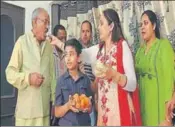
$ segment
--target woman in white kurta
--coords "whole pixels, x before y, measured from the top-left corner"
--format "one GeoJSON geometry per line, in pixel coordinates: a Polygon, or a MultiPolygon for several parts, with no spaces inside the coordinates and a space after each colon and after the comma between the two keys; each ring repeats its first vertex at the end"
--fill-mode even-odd
{"type": "Polygon", "coordinates": [[[117,12],[111,9],[107,9],[101,14],[99,28],[100,38],[102,42],[99,45],[99,52],[98,52],[95,70],[97,89],[98,87],[98,126],[113,126],[134,125],[134,109],[131,98],[129,92],[135,91],[136,87],[136,77],[134,68],[132,55],[127,43],[124,39],[121,29],[119,18],[117,12]]]}

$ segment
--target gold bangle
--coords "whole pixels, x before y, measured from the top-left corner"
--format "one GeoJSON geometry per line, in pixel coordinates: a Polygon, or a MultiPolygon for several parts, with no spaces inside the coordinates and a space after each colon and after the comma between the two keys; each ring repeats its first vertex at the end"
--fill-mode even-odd
{"type": "Polygon", "coordinates": [[[124,75],[121,74],[119,78],[119,81],[121,81],[124,75]]]}
{"type": "Polygon", "coordinates": [[[122,78],[126,77],[126,83],[121,87],[124,88],[126,86],[127,82],[127,78],[126,75],[122,74],[121,78],[122,78]]]}

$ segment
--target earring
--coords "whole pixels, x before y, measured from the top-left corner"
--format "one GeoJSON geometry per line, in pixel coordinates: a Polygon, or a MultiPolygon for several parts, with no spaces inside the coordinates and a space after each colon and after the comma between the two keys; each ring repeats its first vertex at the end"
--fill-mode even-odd
{"type": "Polygon", "coordinates": [[[156,26],[156,25],[155,23],[153,30],[155,30],[156,26]]]}
{"type": "Polygon", "coordinates": [[[152,30],[155,30],[155,26],[154,29],[152,30]]]}

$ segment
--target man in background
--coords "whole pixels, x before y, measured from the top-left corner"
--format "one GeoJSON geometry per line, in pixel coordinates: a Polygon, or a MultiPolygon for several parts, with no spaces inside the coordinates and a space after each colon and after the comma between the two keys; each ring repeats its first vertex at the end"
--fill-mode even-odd
{"type": "MultiPolygon", "coordinates": [[[[82,45],[84,49],[88,48],[92,46],[92,27],[91,23],[87,20],[83,21],[81,25],[80,38],[79,40],[82,45]]],[[[84,63],[84,73],[89,77],[92,82],[94,81],[95,77],[92,72],[92,68],[90,64],[86,63],[84,63]]]]}
{"type": "MultiPolygon", "coordinates": [[[[55,70],[56,74],[56,79],[58,79],[62,74],[66,72],[66,68],[63,58],[63,51],[58,48],[54,45],[53,46],[53,51],[55,63],[55,67],[56,71],[55,70]]],[[[64,43],[65,43],[65,42],[67,38],[67,33],[64,26],[60,25],[56,25],[53,30],[53,35],[58,38],[58,39],[64,43]]]]}
{"type": "MultiPolygon", "coordinates": [[[[81,25],[80,38],[79,40],[82,45],[84,49],[88,48],[92,46],[92,25],[88,20],[84,20],[86,21],[83,21],[81,25]]],[[[88,76],[92,83],[95,79],[95,77],[94,74],[92,72],[92,68],[91,64],[87,63],[83,63],[83,69],[84,73],[88,76]]],[[[94,101],[92,108],[92,113],[90,114],[91,122],[91,126],[95,126],[96,125],[97,117],[97,112],[95,110],[95,103],[94,101]]]]}
{"type": "Polygon", "coordinates": [[[87,20],[86,20],[82,22],[81,27],[80,35],[80,39],[79,39],[83,47],[84,48],[88,48],[92,46],[92,27],[91,23],[87,20]]]}
{"type": "MultiPolygon", "coordinates": [[[[58,82],[59,77],[66,72],[67,68],[66,69],[65,63],[63,57],[63,51],[58,48],[53,44],[51,42],[53,49],[54,62],[55,68],[55,74],[57,82],[58,82]]],[[[59,24],[55,26],[53,30],[52,34],[56,37],[61,41],[62,41],[64,44],[67,38],[67,33],[65,27],[62,25],[59,24]]],[[[59,121],[59,118],[56,118],[54,114],[54,106],[52,104],[55,102],[51,102],[51,120],[50,125],[53,126],[57,126],[59,121]]]]}

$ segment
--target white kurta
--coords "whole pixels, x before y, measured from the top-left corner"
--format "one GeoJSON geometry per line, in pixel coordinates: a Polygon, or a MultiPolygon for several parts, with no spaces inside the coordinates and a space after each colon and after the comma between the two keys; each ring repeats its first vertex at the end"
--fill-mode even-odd
{"type": "MultiPolygon", "coordinates": [[[[134,91],[136,88],[136,78],[134,64],[133,57],[129,48],[126,41],[123,41],[122,46],[123,44],[123,64],[125,72],[125,74],[127,77],[127,83],[125,87],[123,89],[127,90],[128,91],[134,91]]],[[[87,48],[82,50],[81,59],[83,63],[87,63],[91,64],[93,72],[94,74],[94,66],[96,62],[97,58],[96,57],[99,50],[99,46],[98,44],[93,46],[89,48],[87,48]]]]}

